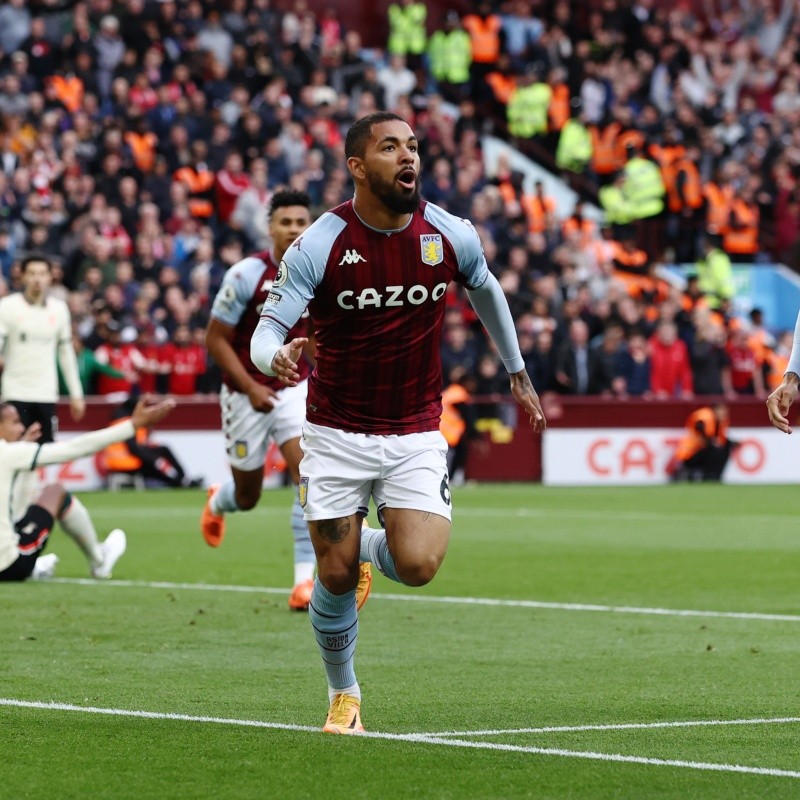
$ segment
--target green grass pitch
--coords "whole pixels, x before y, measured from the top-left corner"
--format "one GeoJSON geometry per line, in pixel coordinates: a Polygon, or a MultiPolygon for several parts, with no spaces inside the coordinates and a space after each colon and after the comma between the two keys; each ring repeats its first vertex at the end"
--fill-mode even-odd
{"type": "Polygon", "coordinates": [[[205,546],[196,527],[204,493],[188,490],[85,495],[101,534],[118,525],[128,531],[128,550],[109,583],[90,583],[82,556],[61,530],[54,532],[49,549],[61,556],[57,581],[0,586],[0,728],[4,748],[0,798],[230,798],[431,799],[576,798],[800,798],[800,492],[797,488],[700,485],[628,489],[547,489],[539,486],[487,485],[454,491],[455,516],[450,551],[436,580],[424,589],[408,590],[376,575],[371,599],[362,611],[356,666],[364,697],[362,711],[368,737],[333,737],[319,733],[328,706],[324,676],[306,615],[289,612],[286,602],[293,569],[288,490],[268,491],[256,511],[229,517],[227,539],[217,551],[205,546]]]}

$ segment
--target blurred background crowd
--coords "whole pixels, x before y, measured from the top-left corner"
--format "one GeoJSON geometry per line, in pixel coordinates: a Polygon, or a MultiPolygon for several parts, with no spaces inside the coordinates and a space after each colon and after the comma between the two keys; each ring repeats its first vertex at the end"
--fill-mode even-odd
{"type": "MultiPolygon", "coordinates": [[[[87,394],[159,390],[176,394],[216,393],[220,378],[203,345],[210,306],[225,269],[250,252],[269,248],[266,213],[271,194],[283,186],[309,192],[315,216],[352,196],[343,151],[344,133],[356,118],[383,108],[407,118],[421,141],[424,198],[472,221],[509,301],[530,375],[539,392],[646,397],[764,394],[784,372],[792,333],[773,329],[757,308],[745,316],[734,314],[732,263],[779,261],[800,270],[800,0],[675,0],[515,0],[456,4],[444,14],[429,14],[430,4],[403,0],[387,5],[385,42],[367,47],[354,21],[332,7],[267,0],[87,0],[83,2],[6,0],[0,13],[0,294],[19,289],[19,259],[30,251],[45,252],[54,262],[55,290],[69,302],[87,394]],[[483,134],[499,136],[575,189],[579,201],[566,207],[503,158],[489,168],[481,148],[483,134]],[[670,280],[665,263],[693,264],[687,281],[670,280]]],[[[457,382],[482,397],[507,393],[507,379],[462,291],[451,285],[441,346],[446,384],[457,382]]]]}

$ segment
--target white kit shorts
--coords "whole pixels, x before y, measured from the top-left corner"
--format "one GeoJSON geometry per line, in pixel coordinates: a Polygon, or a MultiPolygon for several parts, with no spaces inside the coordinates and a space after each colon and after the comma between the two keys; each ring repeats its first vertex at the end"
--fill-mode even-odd
{"type": "Polygon", "coordinates": [[[301,435],[305,416],[308,385],[306,379],[294,387],[285,387],[277,393],[272,411],[265,413],[254,410],[246,394],[235,392],[223,385],[220,392],[222,424],[228,461],[232,467],[244,471],[252,471],[263,468],[271,439],[280,447],[288,441],[301,435]]]}
{"type": "Polygon", "coordinates": [[[451,502],[446,461],[448,445],[439,431],[394,435],[361,434],[305,422],[301,444],[304,455],[300,465],[299,496],[306,520],[338,519],[356,513],[367,514],[371,496],[380,514],[384,508],[410,509],[434,513],[451,520],[451,502]]]}

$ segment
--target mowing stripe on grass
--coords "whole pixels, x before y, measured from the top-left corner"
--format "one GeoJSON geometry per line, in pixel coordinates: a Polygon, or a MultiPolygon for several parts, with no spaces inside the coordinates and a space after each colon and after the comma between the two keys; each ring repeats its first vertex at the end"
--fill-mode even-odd
{"type": "MultiPolygon", "coordinates": [[[[626,520],[642,522],[662,521],[665,516],[695,520],[704,518],[719,521],[728,519],[737,521],[748,520],[754,523],[786,522],[797,519],[795,514],[761,513],[757,514],[737,513],[728,514],[714,508],[706,512],[701,511],[667,510],[657,512],[601,509],[593,510],[584,508],[576,509],[553,508],[541,509],[518,507],[495,508],[489,507],[471,507],[465,506],[456,508],[454,512],[458,517],[525,518],[538,519],[545,518],[601,520],[626,520]]],[[[152,517],[156,518],[173,517],[186,518],[188,510],[184,507],[162,508],[144,508],[137,506],[135,510],[136,517],[152,517]]],[[[286,507],[262,505],[246,512],[250,516],[274,516],[285,517],[287,513],[286,507]]],[[[118,508],[92,508],[92,517],[111,517],[118,520],[120,512],[118,508]]]]}
{"type": "MultiPolygon", "coordinates": [[[[468,597],[436,596],[416,594],[371,593],[370,597],[380,600],[456,604],[586,612],[596,612],[681,617],[721,618],[747,620],[787,622],[795,623],[800,622],[800,615],[753,612],[733,612],[700,610],[637,607],[579,603],[563,603],[544,601],[499,599],[468,597]]],[[[75,578],[53,578],[46,582],[76,585],[178,590],[182,589],[225,592],[273,594],[289,594],[291,588],[263,587],[156,581],[113,580],[99,582],[93,579],[75,578]]]]}
{"type": "Polygon", "coordinates": [[[505,729],[497,729],[470,731],[447,731],[423,734],[432,738],[488,736],[518,734],[537,734],[571,732],[617,731],[678,728],[699,727],[734,726],[781,724],[800,723],[800,717],[777,717],[775,718],[762,718],[723,720],[707,720],[667,721],[647,723],[617,723],[590,725],[564,726],[551,726],[505,729]]]}
{"type": "MultiPolygon", "coordinates": [[[[577,751],[559,748],[545,748],[487,742],[478,742],[426,734],[395,734],[370,731],[360,735],[361,737],[482,750],[513,752],[611,762],[616,762],[699,770],[749,774],[800,779],[800,771],[732,764],[699,762],[655,758],[589,751],[577,751]]],[[[65,703],[25,701],[0,697],[0,706],[56,711],[78,712],[103,715],[225,725],[319,733],[319,727],[249,720],[109,708],[79,706],[65,703]]]]}

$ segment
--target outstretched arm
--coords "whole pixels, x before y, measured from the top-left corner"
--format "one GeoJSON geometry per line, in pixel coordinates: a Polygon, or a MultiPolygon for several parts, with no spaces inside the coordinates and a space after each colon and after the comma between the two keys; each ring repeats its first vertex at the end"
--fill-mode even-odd
{"type": "Polygon", "coordinates": [[[787,371],[784,376],[782,383],[770,394],[767,400],[767,407],[770,420],[775,427],[787,434],[791,434],[792,430],[788,418],[789,410],[797,396],[800,383],[800,377],[797,372],[787,371]]]}
{"type": "Polygon", "coordinates": [[[510,373],[512,394],[529,416],[532,425],[537,432],[546,429],[546,420],[537,394],[524,367],[524,362],[520,352],[514,323],[503,291],[495,277],[490,273],[480,288],[468,290],[469,300],[495,344],[506,369],[510,373]]]}
{"type": "Polygon", "coordinates": [[[251,358],[256,367],[267,375],[276,376],[287,386],[295,386],[300,378],[297,365],[308,342],[308,338],[296,338],[284,344],[286,332],[281,324],[269,318],[262,317],[251,339],[251,358]]]}
{"type": "Polygon", "coordinates": [[[136,428],[149,427],[163,418],[176,404],[171,398],[152,405],[146,397],[138,403],[130,419],[123,423],[80,435],[68,440],[40,445],[33,441],[21,440],[6,448],[4,458],[11,468],[23,470],[32,470],[44,465],[62,463],[97,452],[110,444],[128,439],[135,435],[136,428]]]}
{"type": "Polygon", "coordinates": [[[800,313],[799,311],[795,329],[792,350],[782,383],[770,394],[766,402],[770,420],[775,427],[787,434],[791,434],[792,430],[788,418],[789,409],[797,396],[800,383],[800,313]]]}

